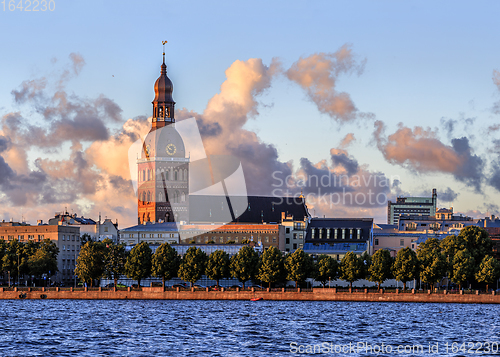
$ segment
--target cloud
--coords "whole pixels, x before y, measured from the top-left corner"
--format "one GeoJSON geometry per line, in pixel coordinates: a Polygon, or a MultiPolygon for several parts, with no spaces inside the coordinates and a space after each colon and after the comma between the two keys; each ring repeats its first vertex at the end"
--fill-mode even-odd
{"type": "Polygon", "coordinates": [[[337,149],[332,148],[330,151],[331,157],[332,162],[334,166],[337,165],[342,166],[346,171],[348,176],[351,176],[358,172],[359,166],[357,161],[353,158],[349,157],[347,152],[345,150],[337,149]]]}
{"type": "Polygon", "coordinates": [[[244,61],[236,60],[226,71],[226,80],[221,84],[220,91],[211,98],[202,114],[182,109],[177,116],[180,120],[191,117],[196,118],[207,154],[212,155],[232,155],[237,157],[241,160],[246,179],[248,193],[254,195],[271,194],[276,177],[283,178],[291,174],[290,164],[279,161],[278,151],[273,145],[262,142],[256,134],[243,128],[247,121],[258,114],[258,96],[270,88],[273,77],[279,73],[281,64],[275,58],[269,66],[264,65],[261,59],[254,59],[244,61]]]}
{"type": "MultiPolygon", "coordinates": [[[[498,90],[500,90],[500,72],[494,69],[492,79],[494,84],[497,86],[498,90]]],[[[494,114],[500,114],[500,101],[498,101],[494,103],[492,110],[494,114]]]]}
{"type": "Polygon", "coordinates": [[[453,202],[457,198],[459,194],[449,187],[447,187],[447,189],[443,191],[439,191],[437,192],[438,200],[446,202],[453,202]]]}
{"type": "Polygon", "coordinates": [[[455,138],[451,140],[451,146],[443,144],[439,139],[436,132],[429,129],[425,129],[418,126],[412,129],[409,128],[400,123],[397,131],[387,137],[385,135],[385,125],[378,120],[375,124],[374,139],[379,149],[382,153],[387,161],[393,164],[397,164],[420,173],[431,172],[437,172],[450,173],[458,180],[474,188],[476,192],[481,192],[481,184],[483,177],[483,160],[472,152],[468,138],[464,137],[460,138],[455,138]]]}
{"type": "Polygon", "coordinates": [[[352,142],[356,140],[353,133],[348,133],[342,140],[339,146],[340,149],[344,149],[348,147],[352,142]]]}
{"type": "Polygon", "coordinates": [[[345,45],[336,52],[332,53],[319,53],[303,58],[302,57],[291,66],[285,73],[288,79],[300,85],[306,92],[309,99],[315,103],[319,111],[328,115],[332,118],[340,122],[347,122],[352,121],[359,117],[367,116],[367,113],[360,113],[356,107],[349,94],[345,92],[340,92],[336,89],[338,80],[340,75],[345,74],[357,73],[359,75],[364,71],[365,61],[357,62],[350,46],[345,45]]]}

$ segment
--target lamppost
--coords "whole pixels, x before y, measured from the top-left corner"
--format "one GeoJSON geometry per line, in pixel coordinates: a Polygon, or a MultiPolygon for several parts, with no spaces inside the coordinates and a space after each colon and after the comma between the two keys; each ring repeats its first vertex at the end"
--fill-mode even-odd
{"type": "Polygon", "coordinates": [[[18,258],[18,282],[17,286],[19,287],[20,277],[20,256],[19,251],[17,252],[18,258]]]}

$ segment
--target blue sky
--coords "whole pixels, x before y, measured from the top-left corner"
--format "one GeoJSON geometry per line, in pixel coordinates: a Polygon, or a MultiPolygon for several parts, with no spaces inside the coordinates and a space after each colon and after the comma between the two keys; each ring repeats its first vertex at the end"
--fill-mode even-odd
{"type": "MultiPolygon", "coordinates": [[[[244,128],[256,133],[261,142],[274,145],[282,163],[293,160],[294,170],[299,169],[303,156],[315,164],[323,160],[330,161],[330,149],[337,148],[346,134],[353,133],[356,139],[348,146],[347,155],[369,171],[401,178],[400,188],[391,190],[390,195],[431,193],[433,186],[444,192],[449,188],[457,194],[455,200],[441,205],[454,205],[456,211],[473,214],[498,214],[498,189],[489,184],[498,155],[498,133],[490,128],[498,123],[499,115],[491,110],[500,99],[500,91],[492,79],[495,70],[500,71],[500,34],[497,28],[500,3],[493,1],[475,3],[459,1],[426,2],[406,1],[316,1],[236,2],[106,1],[55,1],[55,11],[35,12],[0,10],[0,79],[0,116],[19,111],[26,120],[44,127],[49,124],[36,113],[31,102],[16,103],[11,92],[19,89],[22,82],[42,77],[55,78],[70,64],[69,53],[78,53],[86,63],[78,74],[66,82],[65,91],[80,98],[96,98],[101,94],[115,102],[121,109],[122,121],[108,121],[110,130],[118,130],[127,119],[150,114],[154,80],[158,77],[162,51],[161,40],[169,40],[166,46],[168,73],[174,84],[174,97],[177,109],[185,108],[201,114],[226,78],[225,72],[234,62],[258,58],[269,67],[273,58],[279,58],[285,71],[298,60],[319,53],[334,53],[345,45],[350,46],[355,62],[364,63],[362,73],[340,74],[336,79],[336,90],[348,93],[359,112],[372,113],[372,118],[343,122],[319,111],[317,105],[308,98],[305,90],[282,74],[274,76],[270,87],[256,97],[258,114],[249,118],[244,128]],[[485,168],[480,191],[447,170],[425,169],[425,165],[398,161],[384,154],[373,138],[375,120],[383,122],[386,128],[386,138],[398,130],[398,122],[410,129],[420,126],[433,132],[434,138],[447,147],[452,147],[452,139],[466,137],[473,155],[480,157],[485,168]],[[454,120],[454,132],[448,135],[443,121],[454,120]]],[[[45,212],[37,202],[14,204],[4,192],[4,219],[22,213],[32,221],[45,212]]],[[[27,150],[30,169],[35,170],[33,163],[38,157],[64,160],[68,155],[70,141],[50,148],[31,147],[27,150]]],[[[75,210],[96,214],[98,209],[91,198],[74,197],[54,202],[54,206],[75,206],[75,210]]],[[[385,206],[370,210],[344,211],[353,215],[371,215],[384,222],[385,206]]],[[[109,215],[127,221],[132,209],[114,210],[111,205],[109,215]]],[[[82,141],[83,150],[92,143],[82,141]]],[[[7,164],[16,165],[5,154],[7,164]]]]}

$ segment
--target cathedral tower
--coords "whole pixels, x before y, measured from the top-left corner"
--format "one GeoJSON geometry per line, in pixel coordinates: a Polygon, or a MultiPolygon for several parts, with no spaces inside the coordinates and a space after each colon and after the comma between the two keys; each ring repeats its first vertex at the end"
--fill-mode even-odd
{"type": "Polygon", "coordinates": [[[172,96],[173,90],[173,85],[167,74],[167,69],[165,63],[165,53],[163,53],[163,62],[161,66],[160,76],[156,81],[154,86],[155,96],[153,103],[152,128],[144,140],[141,156],[138,160],[138,220],[139,224],[146,222],[162,222],[189,221],[189,163],[182,138],[175,128],[175,122],[174,109],[175,103],[172,96]]]}

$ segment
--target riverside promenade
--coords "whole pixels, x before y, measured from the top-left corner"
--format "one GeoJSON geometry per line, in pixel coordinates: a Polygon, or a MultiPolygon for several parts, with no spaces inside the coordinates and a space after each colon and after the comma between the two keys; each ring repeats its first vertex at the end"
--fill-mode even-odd
{"type": "Polygon", "coordinates": [[[316,288],[307,290],[295,289],[268,289],[226,290],[222,289],[217,291],[206,289],[165,289],[161,287],[141,287],[140,289],[122,288],[82,288],[78,289],[68,288],[0,288],[0,299],[69,299],[136,300],[248,300],[258,298],[273,301],[346,301],[373,302],[404,302],[427,303],[467,303],[500,304],[500,296],[494,293],[482,293],[475,291],[466,293],[458,292],[450,293],[442,290],[437,292],[411,290],[404,292],[397,290],[390,292],[380,292],[376,290],[360,289],[349,291],[339,291],[335,288],[316,288]]]}

